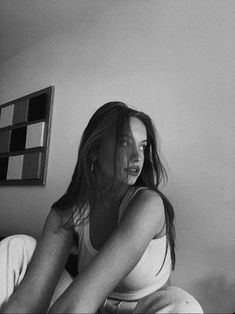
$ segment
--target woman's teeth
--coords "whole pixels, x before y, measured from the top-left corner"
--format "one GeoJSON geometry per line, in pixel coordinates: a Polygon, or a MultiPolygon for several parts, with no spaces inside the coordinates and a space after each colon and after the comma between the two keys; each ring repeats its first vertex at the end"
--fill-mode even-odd
{"type": "Polygon", "coordinates": [[[127,168],[127,172],[132,175],[138,175],[139,171],[139,167],[129,167],[131,168],[127,168]]]}

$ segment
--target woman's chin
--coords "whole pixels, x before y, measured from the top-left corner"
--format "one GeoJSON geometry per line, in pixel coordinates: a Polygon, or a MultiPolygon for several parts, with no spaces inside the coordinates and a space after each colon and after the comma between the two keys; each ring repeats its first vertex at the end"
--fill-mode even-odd
{"type": "Polygon", "coordinates": [[[128,185],[132,185],[135,184],[138,178],[138,176],[129,176],[127,182],[128,180],[128,185]]]}

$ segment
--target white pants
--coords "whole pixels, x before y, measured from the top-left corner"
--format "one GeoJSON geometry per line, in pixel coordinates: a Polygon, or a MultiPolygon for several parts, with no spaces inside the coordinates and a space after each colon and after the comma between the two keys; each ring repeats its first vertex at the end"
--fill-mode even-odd
{"type": "MultiPolygon", "coordinates": [[[[105,303],[101,308],[99,312],[104,313],[147,313],[204,313],[198,302],[188,293],[184,290],[180,288],[170,286],[166,286],[153,293],[137,301],[133,302],[118,301],[107,298],[105,303]]],[[[23,235],[15,235],[3,239],[0,243],[0,307],[5,304],[16,289],[24,277],[36,246],[36,240],[29,236],[23,235]]],[[[71,283],[73,279],[66,270],[64,270],[58,283],[51,301],[51,306],[55,301],[71,283]]]]}
{"type": "MultiPolygon", "coordinates": [[[[0,243],[0,309],[9,299],[12,294],[17,288],[24,277],[36,246],[36,240],[30,236],[24,235],[14,235],[3,239],[0,243]]],[[[65,269],[61,276],[54,293],[51,302],[50,306],[55,302],[57,298],[61,295],[70,284],[73,280],[69,273],[65,269]]]]}
{"type": "Polygon", "coordinates": [[[103,314],[109,313],[122,314],[132,313],[133,314],[146,313],[150,314],[151,313],[176,313],[180,314],[191,313],[204,313],[200,305],[193,296],[184,290],[180,288],[171,286],[165,286],[151,294],[141,299],[134,301],[129,302],[116,300],[107,298],[105,303],[99,311],[103,314]]]}

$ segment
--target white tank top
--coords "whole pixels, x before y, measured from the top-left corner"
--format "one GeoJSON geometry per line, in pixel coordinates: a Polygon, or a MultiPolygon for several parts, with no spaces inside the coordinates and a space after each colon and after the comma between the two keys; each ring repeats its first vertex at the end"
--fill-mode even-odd
{"type": "MultiPolygon", "coordinates": [[[[132,270],[119,284],[109,296],[111,298],[129,301],[137,300],[157,290],[166,283],[170,276],[172,263],[171,260],[170,247],[167,243],[167,238],[166,235],[157,239],[152,239],[149,244],[144,253],[137,264],[132,270]]],[[[74,222],[75,226],[74,229],[78,236],[79,243],[78,244],[78,272],[81,272],[95,256],[98,252],[92,245],[90,239],[90,229],[89,216],[83,224],[78,225],[79,216],[76,210],[74,210],[74,222]]],[[[119,222],[129,202],[140,189],[147,189],[144,187],[131,187],[125,196],[119,208],[119,222]]],[[[87,213],[86,211],[85,218],[87,213]]]]}

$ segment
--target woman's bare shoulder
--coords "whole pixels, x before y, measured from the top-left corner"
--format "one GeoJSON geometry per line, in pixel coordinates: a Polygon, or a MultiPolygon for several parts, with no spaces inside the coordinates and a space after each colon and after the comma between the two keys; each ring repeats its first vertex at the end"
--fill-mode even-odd
{"type": "Polygon", "coordinates": [[[142,188],[137,190],[132,200],[131,201],[132,206],[142,205],[142,208],[149,207],[153,207],[154,210],[163,211],[164,213],[164,207],[163,202],[161,197],[157,192],[157,191],[147,188],[142,188]]]}
{"type": "Polygon", "coordinates": [[[155,224],[155,231],[157,232],[161,229],[163,224],[165,220],[165,215],[163,202],[161,197],[156,191],[146,188],[138,189],[136,193],[135,193],[127,207],[123,216],[123,219],[126,219],[130,218],[136,224],[139,220],[144,224],[155,224]]]}

